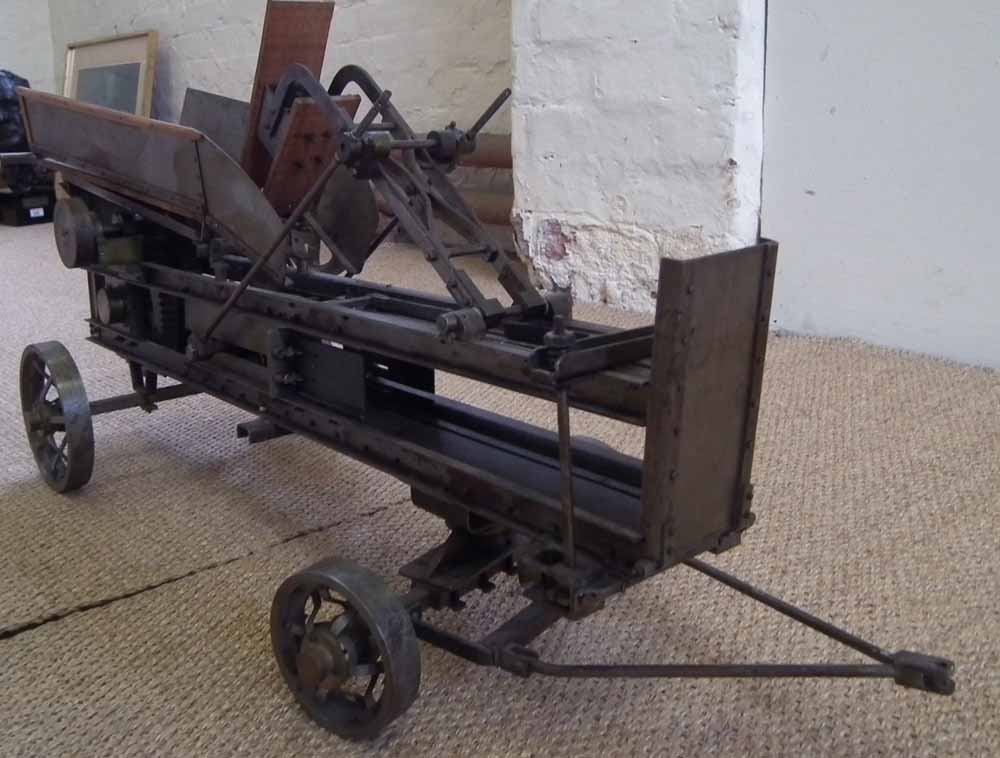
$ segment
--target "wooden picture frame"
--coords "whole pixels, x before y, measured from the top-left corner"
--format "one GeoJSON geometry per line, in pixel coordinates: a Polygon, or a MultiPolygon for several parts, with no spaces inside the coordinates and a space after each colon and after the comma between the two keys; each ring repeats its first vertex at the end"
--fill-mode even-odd
{"type": "Polygon", "coordinates": [[[154,31],[147,31],[67,44],[64,90],[64,96],[149,118],[151,111],[153,86],[159,35],[154,31]]]}

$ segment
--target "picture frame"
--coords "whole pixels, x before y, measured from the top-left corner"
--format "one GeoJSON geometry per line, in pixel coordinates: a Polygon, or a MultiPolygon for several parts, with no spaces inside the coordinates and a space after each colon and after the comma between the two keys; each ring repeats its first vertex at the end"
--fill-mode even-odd
{"type": "Polygon", "coordinates": [[[154,31],[146,31],[67,44],[64,89],[64,96],[96,105],[108,107],[146,117],[150,117],[158,42],[158,34],[154,31]]]}

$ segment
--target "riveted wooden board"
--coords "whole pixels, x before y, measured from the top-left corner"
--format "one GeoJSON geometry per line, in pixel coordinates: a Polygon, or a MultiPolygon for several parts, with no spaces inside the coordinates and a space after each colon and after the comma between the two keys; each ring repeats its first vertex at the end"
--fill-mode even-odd
{"type": "MultiPolygon", "coordinates": [[[[284,125],[277,152],[272,161],[264,190],[265,195],[280,214],[289,214],[317,179],[336,152],[337,147],[335,135],[330,124],[312,99],[300,98],[293,104],[291,112],[284,125]]],[[[360,96],[352,95],[333,98],[354,118],[361,103],[360,96]]]]}
{"type": "Polygon", "coordinates": [[[326,50],[334,7],[333,2],[293,2],[286,0],[268,0],[257,67],[252,94],[248,136],[243,150],[242,164],[246,172],[259,186],[263,186],[267,179],[271,161],[267,151],[257,137],[257,129],[267,89],[275,87],[291,65],[302,64],[316,76],[320,75],[326,50]]]}

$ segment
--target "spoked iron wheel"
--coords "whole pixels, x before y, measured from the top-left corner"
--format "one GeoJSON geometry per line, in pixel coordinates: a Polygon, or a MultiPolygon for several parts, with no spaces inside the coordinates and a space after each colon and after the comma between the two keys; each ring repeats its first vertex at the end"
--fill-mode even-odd
{"type": "Polygon", "coordinates": [[[78,489],[88,482],[92,475],[94,460],[94,439],[90,406],[80,374],[68,350],[60,342],[47,342],[30,345],[23,351],[20,369],[20,391],[22,412],[29,444],[44,480],[56,492],[64,493],[78,489]]]}
{"type": "Polygon", "coordinates": [[[284,679],[301,705],[318,724],[341,737],[358,739],[373,738],[412,704],[418,693],[420,678],[419,648],[409,615],[399,599],[388,591],[380,577],[350,562],[332,559],[323,561],[284,581],[274,598],[271,615],[272,646],[284,679]]]}

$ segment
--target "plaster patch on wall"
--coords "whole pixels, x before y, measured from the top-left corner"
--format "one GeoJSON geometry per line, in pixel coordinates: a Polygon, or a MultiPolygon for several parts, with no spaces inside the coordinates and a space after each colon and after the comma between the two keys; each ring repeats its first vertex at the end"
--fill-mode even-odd
{"type": "Polygon", "coordinates": [[[575,301],[603,303],[626,310],[647,312],[654,309],[658,284],[660,257],[688,258],[701,256],[734,246],[734,240],[714,237],[695,227],[671,230],[655,230],[628,224],[607,225],[595,219],[577,218],[554,218],[523,211],[515,216],[522,252],[527,259],[537,283],[547,289],[570,290],[575,301]]]}

